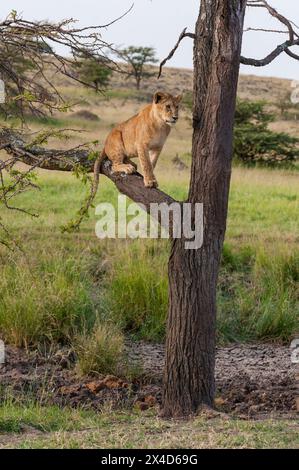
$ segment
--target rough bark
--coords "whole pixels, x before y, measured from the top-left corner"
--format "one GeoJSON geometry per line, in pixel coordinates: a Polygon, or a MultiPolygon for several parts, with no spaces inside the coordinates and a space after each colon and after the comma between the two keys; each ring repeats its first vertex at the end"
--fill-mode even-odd
{"type": "Polygon", "coordinates": [[[192,203],[202,202],[204,210],[204,235],[203,246],[197,250],[185,250],[183,239],[177,239],[173,241],[169,265],[169,308],[166,345],[166,358],[164,382],[163,415],[170,417],[189,415],[197,412],[202,404],[213,406],[215,385],[214,379],[216,306],[216,287],[220,260],[226,224],[231,167],[233,124],[239,69],[243,23],[246,4],[246,0],[202,0],[196,28],[194,44],[194,93],[192,166],[190,188],[188,201],[192,203]]]}

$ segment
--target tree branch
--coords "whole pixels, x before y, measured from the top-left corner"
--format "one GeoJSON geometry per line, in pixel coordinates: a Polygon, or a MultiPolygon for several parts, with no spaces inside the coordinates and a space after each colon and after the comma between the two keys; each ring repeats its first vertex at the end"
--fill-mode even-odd
{"type": "MultiPolygon", "coordinates": [[[[86,148],[78,147],[74,149],[66,150],[48,149],[38,146],[31,146],[26,143],[26,139],[20,134],[15,133],[9,129],[0,129],[0,148],[6,151],[9,155],[13,157],[13,164],[20,162],[24,163],[32,167],[60,171],[73,171],[75,167],[79,165],[92,172],[93,166],[93,162],[90,158],[90,150],[86,148]]],[[[151,203],[163,203],[170,204],[176,201],[161,190],[154,188],[145,188],[143,178],[139,173],[128,175],[121,173],[113,173],[111,167],[111,162],[106,158],[101,165],[101,173],[110,179],[116,186],[119,191],[124,194],[137,203],[145,205],[147,212],[149,212],[151,203]]],[[[0,171],[5,167],[5,162],[0,160],[0,171]]]]}
{"type": "MultiPolygon", "coordinates": [[[[299,39],[296,40],[292,41],[289,41],[291,40],[286,41],[282,44],[278,45],[271,53],[264,58],[262,59],[247,58],[242,56],[240,57],[240,61],[242,64],[256,66],[254,67],[259,67],[264,66],[269,64],[278,57],[281,53],[285,52],[286,53],[291,52],[287,49],[295,45],[299,45],[299,39]]],[[[288,54],[293,58],[297,58],[297,56],[296,55],[292,53],[292,55],[288,54]]]]}
{"type": "MultiPolygon", "coordinates": [[[[280,54],[284,52],[294,59],[299,60],[299,56],[289,50],[290,47],[297,45],[299,45],[299,36],[295,30],[294,31],[293,23],[268,4],[267,0],[251,0],[247,2],[247,6],[260,7],[267,9],[271,16],[278,20],[282,24],[287,27],[287,31],[285,31],[289,36],[289,40],[279,45],[269,54],[264,58],[259,60],[252,58],[246,58],[241,55],[240,61],[242,64],[254,66],[259,67],[267,65],[277,58],[280,54]]],[[[281,33],[284,31],[276,31],[272,31],[281,33]]],[[[252,30],[255,28],[248,28],[248,30],[252,30]]]]}
{"type": "Polygon", "coordinates": [[[168,61],[171,59],[178,48],[180,44],[180,43],[185,37],[189,37],[190,38],[195,39],[195,34],[186,32],[187,28],[184,28],[179,37],[177,42],[166,58],[160,63],[158,77],[157,76],[158,80],[161,76],[163,67],[167,61],[168,61]]]}

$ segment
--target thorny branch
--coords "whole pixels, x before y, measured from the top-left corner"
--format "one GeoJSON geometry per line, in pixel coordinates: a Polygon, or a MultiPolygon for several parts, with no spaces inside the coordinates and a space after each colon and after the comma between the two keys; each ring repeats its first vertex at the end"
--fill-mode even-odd
{"type": "MultiPolygon", "coordinates": [[[[94,84],[87,83],[78,77],[75,66],[80,57],[95,60],[116,71],[121,71],[120,66],[112,59],[112,55],[118,53],[111,44],[102,39],[102,30],[127,15],[133,6],[118,18],[105,25],[85,27],[75,27],[75,20],[71,18],[55,23],[51,23],[47,21],[27,21],[21,17],[14,11],[4,20],[0,24],[0,78],[5,82],[7,94],[14,104],[13,115],[17,114],[23,118],[25,110],[38,115],[42,115],[48,112],[67,109],[68,105],[53,82],[55,74],[64,75],[79,83],[94,89],[94,84]],[[60,54],[55,49],[56,45],[63,49],[64,55],[60,54]]],[[[0,111],[6,115],[10,113],[6,106],[0,105],[0,111]]]]}

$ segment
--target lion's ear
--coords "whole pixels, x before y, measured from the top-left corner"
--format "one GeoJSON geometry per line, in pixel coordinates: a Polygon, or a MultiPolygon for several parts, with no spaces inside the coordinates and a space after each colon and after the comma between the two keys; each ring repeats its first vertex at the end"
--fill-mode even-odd
{"type": "Polygon", "coordinates": [[[175,99],[177,103],[180,103],[183,97],[183,95],[181,94],[177,96],[176,95],[175,99]]]}
{"type": "Polygon", "coordinates": [[[154,103],[156,104],[158,103],[163,99],[164,95],[162,92],[157,91],[154,95],[153,98],[154,103]]]}

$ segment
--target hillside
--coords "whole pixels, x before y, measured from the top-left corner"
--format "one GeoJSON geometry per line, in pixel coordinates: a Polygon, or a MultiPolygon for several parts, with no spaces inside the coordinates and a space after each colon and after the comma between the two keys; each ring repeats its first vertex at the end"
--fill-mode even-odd
{"type": "MultiPolygon", "coordinates": [[[[289,91],[291,93],[291,80],[268,77],[260,77],[253,75],[244,75],[240,74],[238,94],[241,99],[260,100],[265,100],[271,102],[275,102],[289,91]]],[[[159,80],[157,79],[158,67],[152,67],[149,69],[154,75],[142,82],[142,90],[152,92],[158,88],[161,89],[170,90],[174,92],[178,91],[192,91],[193,70],[189,69],[164,67],[162,76],[159,80]]],[[[122,75],[114,74],[112,81],[111,80],[112,87],[121,88],[134,88],[134,81],[131,79],[124,80],[122,75]]]]}

